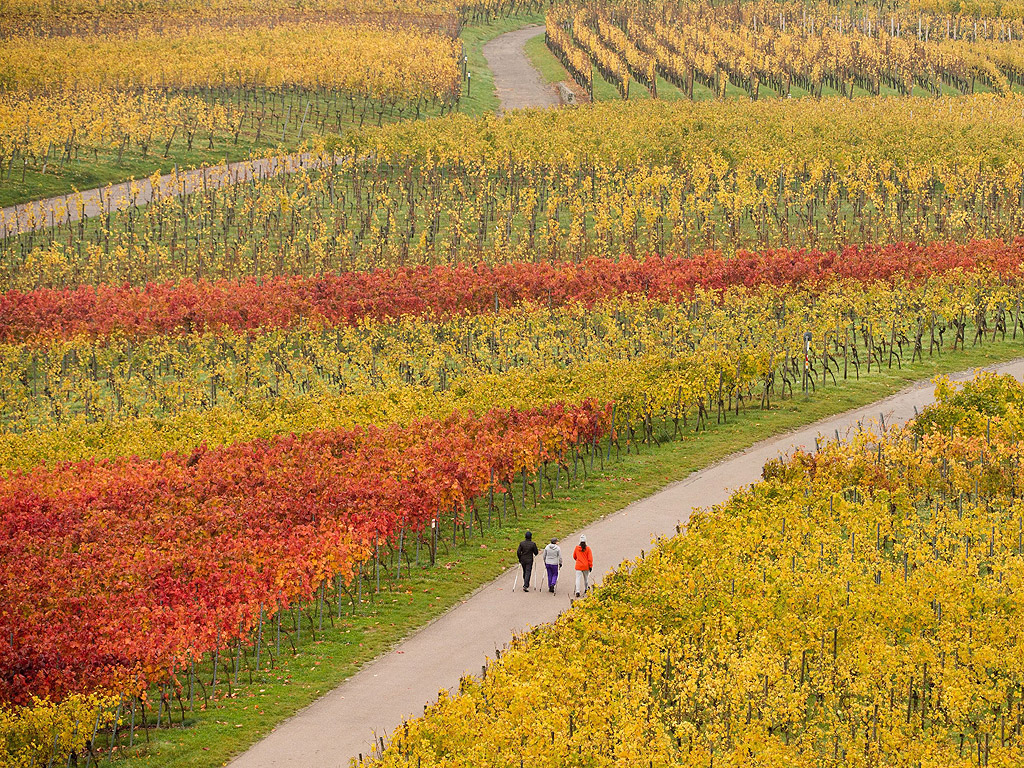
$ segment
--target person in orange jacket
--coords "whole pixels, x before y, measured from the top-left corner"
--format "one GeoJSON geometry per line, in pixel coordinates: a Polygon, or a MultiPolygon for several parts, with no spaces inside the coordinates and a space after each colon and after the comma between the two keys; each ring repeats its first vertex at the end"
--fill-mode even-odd
{"type": "Polygon", "coordinates": [[[590,573],[593,567],[593,557],[592,550],[587,544],[585,535],[581,535],[579,545],[574,549],[573,556],[575,561],[576,577],[576,585],[575,596],[578,597],[585,594],[589,587],[589,579],[590,573]]]}

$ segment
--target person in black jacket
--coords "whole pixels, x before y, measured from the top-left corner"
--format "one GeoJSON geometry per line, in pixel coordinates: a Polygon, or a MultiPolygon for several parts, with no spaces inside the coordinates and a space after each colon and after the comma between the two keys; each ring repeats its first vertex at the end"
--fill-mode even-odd
{"type": "Polygon", "coordinates": [[[530,581],[533,568],[534,557],[539,555],[539,550],[536,544],[532,539],[532,532],[526,530],[524,540],[519,544],[517,552],[517,557],[523,569],[523,591],[528,593],[530,585],[530,581]]]}

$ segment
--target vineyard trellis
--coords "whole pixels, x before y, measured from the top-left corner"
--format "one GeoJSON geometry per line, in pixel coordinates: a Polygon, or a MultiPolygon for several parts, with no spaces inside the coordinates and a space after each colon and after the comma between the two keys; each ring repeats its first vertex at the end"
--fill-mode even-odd
{"type": "MultiPolygon", "coordinates": [[[[348,142],[298,174],[278,174],[159,201],[86,223],[68,216],[76,201],[42,214],[58,226],[37,230],[31,211],[4,222],[0,250],[0,285],[6,289],[116,282],[135,283],[319,273],[406,265],[466,263],[700,252],[707,248],[836,247],[850,243],[1014,237],[1023,229],[1024,169],[1018,158],[1004,156],[1001,147],[1021,140],[1022,97],[980,97],[829,103],[827,109],[801,99],[775,105],[710,103],[687,108],[652,102],[627,105],[608,104],[560,114],[556,129],[544,127],[545,142],[513,161],[512,145],[537,130],[543,116],[524,112],[485,129],[485,122],[452,118],[441,127],[421,123],[397,125],[348,142]],[[821,135],[855,136],[858,149],[847,153],[844,141],[822,144],[821,135]],[[756,128],[762,143],[755,147],[748,138],[756,128]],[[610,146],[607,136],[629,138],[610,146]]],[[[210,177],[230,173],[221,165],[210,177]]]]}
{"type": "Polygon", "coordinates": [[[622,98],[628,98],[630,77],[658,97],[657,80],[659,76],[693,100],[697,83],[715,97],[723,97],[729,84],[754,100],[765,94],[786,97],[805,93],[821,98],[826,89],[841,96],[880,95],[884,89],[906,97],[919,88],[930,94],[989,90],[1004,94],[1024,85],[1024,59],[1020,51],[1024,25],[1020,18],[996,18],[930,13],[909,9],[786,3],[762,0],[734,5],[697,4],[640,6],[556,4],[547,13],[549,47],[568,67],[581,86],[590,88],[587,63],[591,60],[606,80],[616,86],[622,98]]]}

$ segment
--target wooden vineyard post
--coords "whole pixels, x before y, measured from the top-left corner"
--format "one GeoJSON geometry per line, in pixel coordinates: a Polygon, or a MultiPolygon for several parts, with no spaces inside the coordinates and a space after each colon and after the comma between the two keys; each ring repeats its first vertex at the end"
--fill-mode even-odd
{"type": "Polygon", "coordinates": [[[430,553],[430,563],[432,567],[436,564],[437,540],[438,531],[437,530],[437,518],[435,517],[431,522],[431,535],[432,539],[430,553]]]}
{"type": "Polygon", "coordinates": [[[843,375],[845,380],[847,380],[848,370],[848,355],[850,339],[849,338],[849,330],[844,327],[845,339],[843,347],[844,362],[843,375]]]}
{"type": "MultiPolygon", "coordinates": [[[[130,719],[129,749],[134,746],[134,735],[136,716],[137,699],[133,696],[132,701],[132,705],[130,719]]],[[[75,731],[77,731],[78,722],[76,718],[75,731]]],[[[70,754],[69,756],[69,763],[70,761],[70,754]]]]}
{"type": "MultiPolygon", "coordinates": [[[[101,715],[101,710],[98,708],[91,737],[87,744],[86,768],[88,768],[94,754],[94,748],[99,722],[101,715]]],[[[148,742],[148,728],[146,731],[148,742]]]]}
{"type": "Polygon", "coordinates": [[[613,404],[612,414],[609,432],[609,442],[607,456],[607,458],[610,462],[611,454],[612,442],[614,438],[616,412],[617,404],[613,404]]]}
{"type": "Polygon", "coordinates": [[[400,530],[398,549],[397,567],[396,574],[396,578],[400,580],[401,576],[402,559],[402,555],[404,543],[404,525],[400,530]]]}
{"type": "Polygon", "coordinates": [[[325,582],[322,582],[318,588],[317,593],[317,611],[318,631],[322,631],[323,608],[325,597],[325,582]]]}
{"type": "Polygon", "coordinates": [[[218,627],[218,631],[213,664],[213,668],[211,688],[211,699],[215,701],[217,682],[217,678],[219,658],[220,631],[218,627]]]}
{"type": "Polygon", "coordinates": [[[808,386],[810,375],[810,347],[812,336],[811,331],[806,331],[803,336],[804,346],[803,374],[802,381],[802,391],[806,396],[809,395],[808,386]]]}
{"type": "Polygon", "coordinates": [[[262,645],[262,636],[264,617],[264,610],[261,602],[259,612],[259,619],[257,635],[257,639],[255,661],[255,665],[258,674],[260,667],[260,660],[262,645]]]}

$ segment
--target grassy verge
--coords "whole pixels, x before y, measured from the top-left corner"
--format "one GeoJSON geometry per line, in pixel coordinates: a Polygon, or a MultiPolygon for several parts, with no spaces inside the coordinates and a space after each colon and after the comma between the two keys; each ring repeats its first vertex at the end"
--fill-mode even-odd
{"type": "MultiPolygon", "coordinates": [[[[431,620],[464,600],[473,590],[504,572],[513,563],[515,546],[525,526],[540,532],[540,537],[563,536],[759,440],[885,397],[911,382],[939,374],[1010,359],[1024,353],[1024,343],[1001,342],[894,369],[887,369],[819,389],[816,395],[777,402],[770,410],[750,409],[697,435],[689,429],[681,440],[664,442],[595,468],[588,481],[564,488],[499,527],[496,521],[457,546],[439,547],[436,566],[414,565],[400,580],[382,579],[379,595],[372,580],[363,580],[363,605],[357,606],[344,599],[339,619],[335,602],[328,603],[321,628],[315,634],[315,608],[308,609],[302,623],[302,642],[296,642],[296,626],[286,621],[278,655],[274,629],[268,626],[263,637],[264,662],[251,681],[245,669],[228,697],[224,678],[231,675],[231,661],[222,654],[220,696],[203,707],[204,698],[197,692],[195,712],[188,712],[186,698],[183,729],[178,725],[179,707],[175,705],[175,727],[135,734],[135,748],[116,760],[133,768],[205,768],[221,765],[269,732],[277,724],[345,680],[365,664],[431,620]],[[267,653],[275,653],[275,668],[267,669],[267,653]]],[[[209,682],[211,670],[208,662],[199,674],[209,682]]]]}
{"type": "Polygon", "coordinates": [[[529,61],[540,74],[544,82],[550,84],[571,80],[567,71],[546,45],[545,36],[541,35],[526,42],[524,46],[524,51],[529,61]]]}

